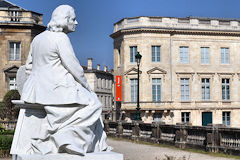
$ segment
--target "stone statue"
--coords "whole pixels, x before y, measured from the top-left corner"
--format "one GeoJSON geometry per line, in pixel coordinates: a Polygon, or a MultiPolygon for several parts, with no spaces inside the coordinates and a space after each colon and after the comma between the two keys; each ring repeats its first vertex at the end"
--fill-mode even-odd
{"type": "MultiPolygon", "coordinates": [[[[83,69],[75,56],[72,46],[67,34],[74,31],[77,24],[75,13],[73,7],[66,5],[61,5],[54,10],[51,20],[48,25],[48,29],[34,38],[31,44],[30,50],[25,67],[25,70],[28,77],[21,90],[21,100],[28,104],[37,104],[42,105],[46,113],[46,122],[42,121],[41,130],[31,134],[31,146],[26,154],[37,154],[44,155],[48,154],[65,153],[73,154],[82,156],[89,152],[97,152],[106,151],[112,149],[106,143],[106,135],[103,129],[103,125],[101,117],[102,105],[95,94],[91,89],[86,80],[83,69]]],[[[25,116],[30,117],[33,115],[27,115],[25,112],[25,116]]]]}

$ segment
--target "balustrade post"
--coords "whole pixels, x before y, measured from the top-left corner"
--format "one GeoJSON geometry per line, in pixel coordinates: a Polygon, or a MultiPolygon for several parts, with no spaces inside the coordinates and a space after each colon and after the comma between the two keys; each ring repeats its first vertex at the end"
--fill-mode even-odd
{"type": "Polygon", "coordinates": [[[123,126],[121,121],[118,122],[117,131],[116,129],[117,135],[116,133],[117,137],[122,138],[123,134],[123,126]]]}
{"type": "Polygon", "coordinates": [[[140,134],[140,130],[139,123],[138,121],[133,121],[132,134],[132,140],[137,141],[139,141],[140,134]]]}
{"type": "Polygon", "coordinates": [[[158,142],[159,138],[160,138],[159,133],[159,123],[152,123],[151,127],[152,127],[151,141],[152,140],[154,142],[158,142]]]}
{"type": "Polygon", "coordinates": [[[207,136],[206,147],[206,151],[211,152],[218,152],[218,148],[220,147],[220,135],[218,129],[219,126],[217,125],[210,125],[212,126],[207,126],[206,130],[207,130],[206,134],[207,132],[206,138],[207,136]]]}
{"type": "Polygon", "coordinates": [[[109,132],[109,127],[110,129],[109,125],[109,121],[108,120],[104,120],[104,130],[106,133],[107,135],[109,132]]]}
{"type": "Polygon", "coordinates": [[[176,125],[175,128],[176,129],[175,134],[175,146],[181,148],[185,148],[186,146],[187,139],[188,133],[186,129],[186,126],[181,124],[180,125],[176,125]]]}

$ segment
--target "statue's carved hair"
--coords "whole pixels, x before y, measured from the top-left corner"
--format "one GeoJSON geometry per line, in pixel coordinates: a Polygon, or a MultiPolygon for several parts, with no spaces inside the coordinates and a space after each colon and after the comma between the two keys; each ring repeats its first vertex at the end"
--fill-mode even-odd
{"type": "Polygon", "coordinates": [[[50,31],[57,32],[62,32],[65,27],[66,27],[68,19],[70,18],[70,14],[75,11],[74,10],[71,6],[67,5],[61,5],[59,6],[53,11],[51,19],[47,26],[50,31]]]}

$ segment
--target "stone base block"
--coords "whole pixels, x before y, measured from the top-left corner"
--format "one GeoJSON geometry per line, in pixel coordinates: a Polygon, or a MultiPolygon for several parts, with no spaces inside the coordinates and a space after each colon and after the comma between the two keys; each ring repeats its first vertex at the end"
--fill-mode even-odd
{"type": "Polygon", "coordinates": [[[66,154],[62,153],[63,154],[57,154],[39,155],[13,155],[13,160],[123,160],[123,155],[118,153],[112,152],[101,152],[97,153],[89,153],[85,155],[87,156],[82,156],[66,154]]]}

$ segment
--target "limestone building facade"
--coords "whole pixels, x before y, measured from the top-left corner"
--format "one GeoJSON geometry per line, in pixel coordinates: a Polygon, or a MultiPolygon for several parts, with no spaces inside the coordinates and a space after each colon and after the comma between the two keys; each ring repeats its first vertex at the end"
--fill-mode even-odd
{"type": "Polygon", "coordinates": [[[193,125],[222,124],[233,127],[240,127],[240,33],[240,19],[230,19],[195,17],[178,18],[174,17],[132,17],[123,19],[114,24],[114,32],[111,36],[114,40],[114,77],[120,75],[122,79],[121,89],[122,98],[122,102],[115,102],[115,110],[122,110],[117,115],[117,120],[119,117],[129,121],[133,120],[136,112],[137,80],[137,67],[135,55],[138,51],[142,56],[140,67],[140,103],[142,120],[147,123],[155,121],[165,122],[166,124],[189,123],[193,125]]]}
{"type": "Polygon", "coordinates": [[[92,58],[88,58],[88,66],[86,67],[83,66],[85,76],[91,88],[97,95],[100,101],[101,101],[103,105],[102,114],[102,118],[103,120],[108,119],[112,119],[113,98],[112,96],[113,86],[113,75],[110,70],[109,72],[107,66],[104,66],[104,70],[101,70],[100,65],[98,64],[96,69],[94,68],[93,67],[93,60],[92,58]]]}
{"type": "Polygon", "coordinates": [[[16,71],[20,66],[25,64],[28,53],[30,48],[30,44],[33,38],[38,34],[46,29],[43,24],[42,14],[27,10],[13,4],[5,0],[1,0],[0,3],[0,101],[2,101],[3,97],[9,89],[16,89],[16,71]]]}

